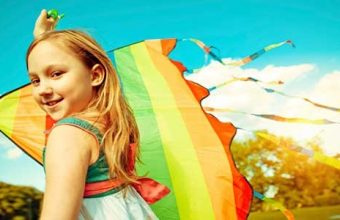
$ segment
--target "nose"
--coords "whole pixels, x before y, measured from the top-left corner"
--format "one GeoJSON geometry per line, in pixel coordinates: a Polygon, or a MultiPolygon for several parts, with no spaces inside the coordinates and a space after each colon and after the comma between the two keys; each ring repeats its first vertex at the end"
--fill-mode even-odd
{"type": "Polygon", "coordinates": [[[44,81],[46,82],[41,81],[39,87],[38,94],[41,96],[47,96],[52,94],[53,92],[53,90],[51,86],[48,82],[44,81]]]}

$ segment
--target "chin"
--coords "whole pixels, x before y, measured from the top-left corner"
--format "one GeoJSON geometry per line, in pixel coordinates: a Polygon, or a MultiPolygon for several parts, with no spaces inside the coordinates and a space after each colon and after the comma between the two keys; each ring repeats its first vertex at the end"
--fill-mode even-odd
{"type": "Polygon", "coordinates": [[[52,114],[53,115],[49,115],[54,121],[58,121],[64,118],[65,117],[62,117],[56,116],[52,114]]]}
{"type": "Polygon", "coordinates": [[[49,114],[48,112],[48,114],[54,121],[58,121],[64,118],[68,117],[68,115],[55,113],[49,114]]]}

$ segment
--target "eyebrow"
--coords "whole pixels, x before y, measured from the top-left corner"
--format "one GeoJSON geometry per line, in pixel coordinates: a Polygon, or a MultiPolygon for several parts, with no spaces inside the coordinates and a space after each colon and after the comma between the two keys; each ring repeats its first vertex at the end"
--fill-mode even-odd
{"type": "MultiPolygon", "coordinates": [[[[64,67],[64,65],[62,64],[51,64],[49,65],[43,69],[44,74],[45,72],[49,72],[51,68],[52,69],[56,67],[64,67]]],[[[31,76],[37,75],[37,73],[33,72],[29,72],[27,73],[31,76]]]]}

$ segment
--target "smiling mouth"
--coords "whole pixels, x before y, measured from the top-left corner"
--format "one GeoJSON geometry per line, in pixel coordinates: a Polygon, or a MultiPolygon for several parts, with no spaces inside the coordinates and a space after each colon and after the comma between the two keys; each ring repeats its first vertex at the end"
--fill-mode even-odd
{"type": "Polygon", "coordinates": [[[43,102],[43,104],[49,107],[52,107],[59,103],[59,102],[63,100],[64,99],[58,99],[60,100],[55,100],[51,101],[43,102]]]}

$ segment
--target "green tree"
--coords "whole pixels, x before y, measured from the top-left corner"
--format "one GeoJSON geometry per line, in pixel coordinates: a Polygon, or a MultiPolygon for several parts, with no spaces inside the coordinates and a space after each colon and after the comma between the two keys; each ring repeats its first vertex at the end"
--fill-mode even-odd
{"type": "MultiPolygon", "coordinates": [[[[255,190],[282,203],[289,209],[304,207],[333,205],[340,204],[340,170],[321,163],[299,152],[292,150],[297,144],[291,139],[282,137],[278,137],[265,131],[256,133],[254,137],[243,142],[233,142],[231,149],[236,165],[240,171],[249,181],[255,190]]],[[[266,211],[272,208],[258,199],[254,198],[251,211],[266,211]]],[[[322,152],[321,148],[314,142],[310,142],[308,147],[314,151],[322,152]]],[[[340,155],[336,156],[340,159],[340,155]]]]}
{"type": "Polygon", "coordinates": [[[32,187],[24,186],[19,186],[8,184],[0,181],[0,219],[25,219],[29,220],[34,219],[38,219],[39,217],[40,210],[43,193],[32,187]]]}

